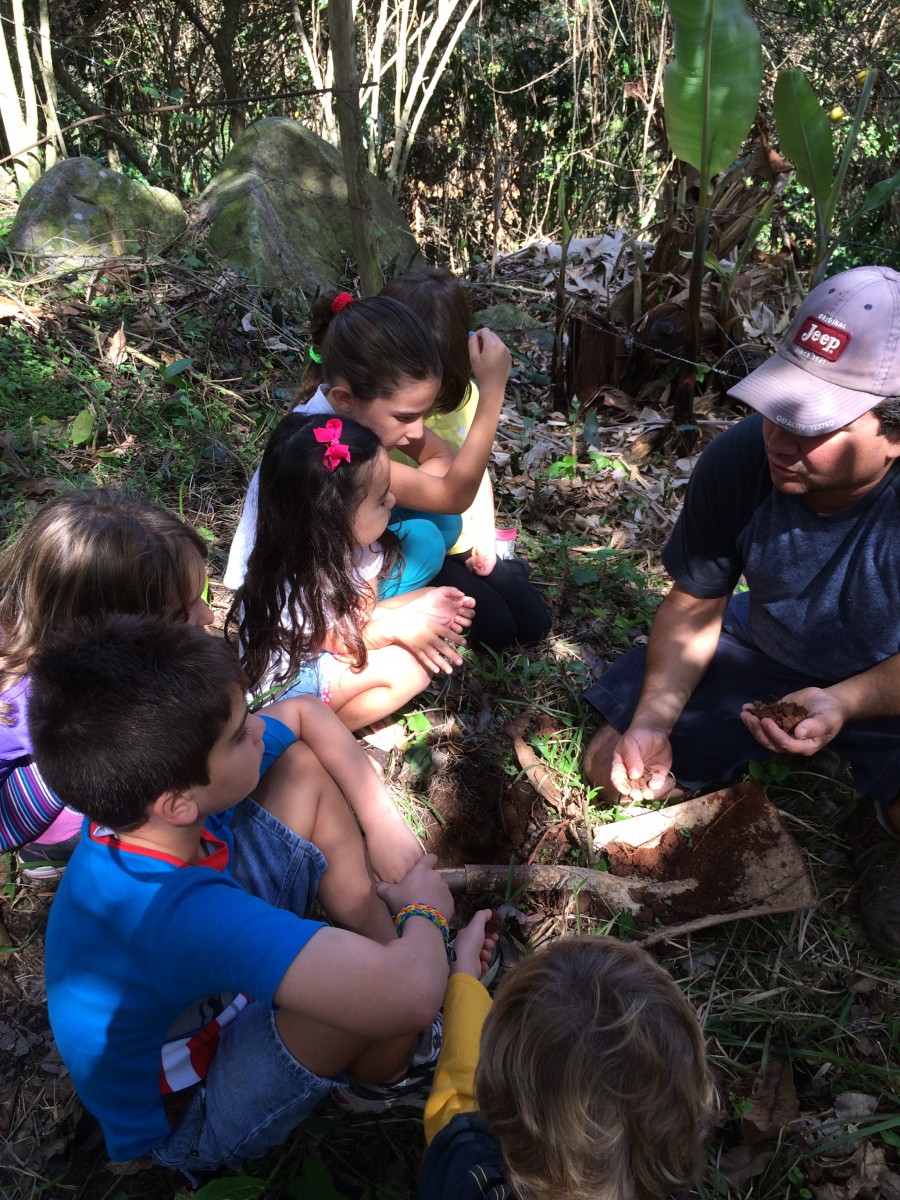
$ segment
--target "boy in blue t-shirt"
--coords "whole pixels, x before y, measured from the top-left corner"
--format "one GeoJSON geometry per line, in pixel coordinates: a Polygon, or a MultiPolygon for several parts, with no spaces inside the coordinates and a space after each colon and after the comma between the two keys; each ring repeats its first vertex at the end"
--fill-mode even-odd
{"type": "Polygon", "coordinates": [[[351,734],[319,701],[307,697],[271,706],[263,717],[248,714],[238,659],[226,644],[188,626],[153,618],[114,616],[61,635],[33,660],[30,723],[37,761],[51,788],[86,815],[85,833],[52,905],[45,947],[50,1024],[79,1096],[101,1123],[112,1159],[131,1160],[144,1154],[191,1177],[262,1154],[285,1139],[329,1091],[340,1085],[351,1108],[355,1089],[370,1097],[379,1084],[392,1099],[402,1096],[410,1068],[434,1057],[432,1029],[447,980],[446,935],[453,900],[432,864],[401,832],[404,825],[351,734]],[[317,892],[339,929],[307,917],[317,892]],[[368,869],[358,819],[377,870],[392,882],[376,882],[368,869]],[[289,750],[277,768],[266,768],[300,733],[311,745],[289,750]],[[403,910],[399,937],[390,914],[403,910]],[[354,796],[355,817],[340,791],[354,796]]]}

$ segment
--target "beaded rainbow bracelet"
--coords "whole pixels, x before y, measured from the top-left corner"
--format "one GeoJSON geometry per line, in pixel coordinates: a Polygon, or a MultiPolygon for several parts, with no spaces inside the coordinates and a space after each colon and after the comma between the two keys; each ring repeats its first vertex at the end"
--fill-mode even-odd
{"type": "Polygon", "coordinates": [[[444,941],[448,962],[455,962],[456,954],[451,939],[449,926],[447,920],[438,909],[421,903],[412,903],[403,907],[395,916],[394,920],[399,935],[408,918],[412,916],[421,916],[435,924],[441,931],[444,941]]]}

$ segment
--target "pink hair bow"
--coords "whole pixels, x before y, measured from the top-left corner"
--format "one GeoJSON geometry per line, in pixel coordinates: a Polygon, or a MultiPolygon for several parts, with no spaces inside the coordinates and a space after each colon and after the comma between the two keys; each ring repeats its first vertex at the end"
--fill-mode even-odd
{"type": "Polygon", "coordinates": [[[336,418],[332,418],[326,422],[325,427],[313,429],[316,440],[321,443],[328,443],[322,460],[329,471],[334,472],[341,461],[351,462],[349,446],[339,441],[342,430],[342,421],[336,418]]]}

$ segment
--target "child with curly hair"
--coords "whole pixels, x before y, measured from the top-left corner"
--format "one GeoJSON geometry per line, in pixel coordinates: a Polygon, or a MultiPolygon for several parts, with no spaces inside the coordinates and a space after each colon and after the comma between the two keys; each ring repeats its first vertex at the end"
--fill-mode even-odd
{"type": "Polygon", "coordinates": [[[499,984],[494,1002],[479,982],[486,960],[485,926],[491,910],[482,910],[459,935],[444,1004],[444,1040],[424,1118],[429,1147],[423,1167],[418,1200],[653,1200],[690,1186],[698,1174],[714,1096],[701,1030],[695,1013],[669,974],[639,947],[610,937],[562,937],[513,967],[499,984]]]}
{"type": "Polygon", "coordinates": [[[465,645],[464,631],[471,622],[472,601],[455,587],[423,588],[377,602],[378,585],[396,575],[402,563],[401,542],[388,525],[394,501],[390,461],[375,432],[353,420],[289,414],[276,429],[265,451],[259,473],[258,519],[246,573],[226,620],[226,632],[239,646],[252,693],[284,696],[319,694],[350,729],[357,729],[392,713],[426,686],[435,672],[450,672],[462,662],[457,648],[465,645]]]}

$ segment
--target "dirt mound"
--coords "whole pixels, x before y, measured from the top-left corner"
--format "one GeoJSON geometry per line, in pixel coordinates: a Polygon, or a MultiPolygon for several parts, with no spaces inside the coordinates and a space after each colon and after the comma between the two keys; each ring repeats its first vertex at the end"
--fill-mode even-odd
{"type": "Polygon", "coordinates": [[[673,825],[663,831],[653,844],[628,844],[611,840],[604,849],[609,871],[619,877],[639,878],[657,883],[696,881],[689,889],[649,900],[635,916],[641,927],[694,920],[715,913],[728,913],[740,906],[742,894],[755,895],[761,902],[760,867],[767,876],[772,872],[771,856],[793,843],[779,815],[768,800],[764,789],[754,781],[747,781],[706,799],[717,801],[718,809],[710,822],[695,820],[682,826],[673,825]]]}

